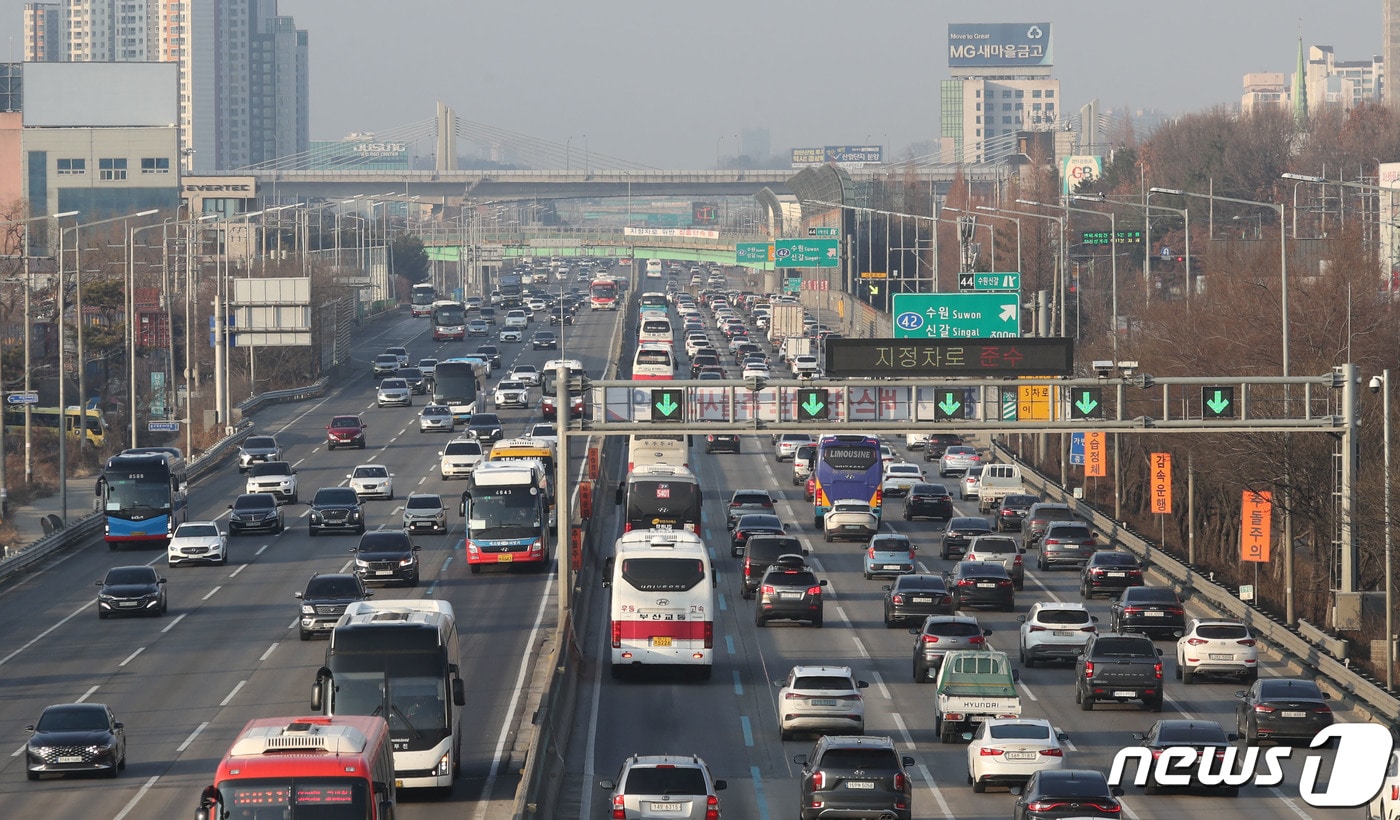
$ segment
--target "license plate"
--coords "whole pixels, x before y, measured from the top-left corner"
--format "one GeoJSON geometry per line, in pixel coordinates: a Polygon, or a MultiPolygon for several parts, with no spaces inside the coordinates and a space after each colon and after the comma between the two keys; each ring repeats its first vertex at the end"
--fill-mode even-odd
{"type": "Polygon", "coordinates": [[[388,576],[393,574],[393,570],[377,570],[373,574],[380,576],[388,576]]]}
{"type": "Polygon", "coordinates": [[[1165,617],[1166,612],[1156,611],[1148,611],[1143,614],[1147,617],[1156,617],[1158,618],[1165,617]]]}
{"type": "Polygon", "coordinates": [[[856,531],[865,529],[860,525],[856,525],[849,524],[845,525],[842,525],[842,528],[846,530],[856,531]]]}
{"type": "Polygon", "coordinates": [[[83,761],[82,757],[78,756],[60,756],[55,761],[59,763],[71,764],[82,763],[83,761]]]}
{"type": "Polygon", "coordinates": [[[1051,635],[1058,637],[1072,637],[1075,633],[1071,631],[1063,630],[1054,630],[1051,635]]]}
{"type": "Polygon", "coordinates": [[[668,647],[672,646],[672,637],[668,636],[655,636],[651,638],[651,645],[654,647],[668,647]]]}
{"type": "Polygon", "coordinates": [[[1284,718],[1295,719],[1300,719],[1306,717],[1306,713],[1302,711],[1282,711],[1280,715],[1284,718]]]}
{"type": "Polygon", "coordinates": [[[874,790],[875,786],[874,781],[861,780],[849,780],[845,782],[845,786],[850,789],[869,790],[874,790]]]}
{"type": "Polygon", "coordinates": [[[900,569],[900,565],[894,564],[886,564],[881,567],[886,570],[896,570],[900,569]]]}
{"type": "Polygon", "coordinates": [[[1137,696],[1137,692],[1130,690],[1123,690],[1119,691],[1114,691],[1112,696],[1120,698],[1132,698],[1137,696]]]}
{"type": "Polygon", "coordinates": [[[913,597],[912,599],[913,603],[918,603],[927,604],[932,603],[932,597],[913,597]]]}
{"type": "Polygon", "coordinates": [[[995,588],[997,584],[993,583],[978,583],[975,585],[979,588],[995,588]]]}
{"type": "Polygon", "coordinates": [[[138,605],[138,602],[130,601],[122,601],[117,603],[121,607],[134,607],[138,605]]]}
{"type": "Polygon", "coordinates": [[[834,699],[814,699],[810,701],[812,706],[831,707],[837,706],[837,701],[834,699]]]}
{"type": "Polygon", "coordinates": [[[1005,753],[1005,758],[1008,760],[1033,760],[1037,758],[1037,753],[1032,751],[1009,751],[1005,753]]]}
{"type": "Polygon", "coordinates": [[[1234,659],[1234,655],[1229,653],[1211,653],[1207,656],[1210,660],[1227,661],[1234,659]]]}
{"type": "Polygon", "coordinates": [[[679,813],[683,811],[685,807],[683,803],[663,803],[654,801],[650,803],[650,810],[656,812],[660,812],[671,813],[669,812],[679,813]]]}
{"type": "Polygon", "coordinates": [[[1108,577],[1117,578],[1126,578],[1126,572],[1107,572],[1108,577]]]}
{"type": "Polygon", "coordinates": [[[798,592],[784,592],[781,596],[785,599],[801,599],[805,593],[798,592]]]}
{"type": "Polygon", "coordinates": [[[498,554],[497,559],[497,563],[508,563],[513,562],[513,555],[507,553],[505,554],[498,554]]]}

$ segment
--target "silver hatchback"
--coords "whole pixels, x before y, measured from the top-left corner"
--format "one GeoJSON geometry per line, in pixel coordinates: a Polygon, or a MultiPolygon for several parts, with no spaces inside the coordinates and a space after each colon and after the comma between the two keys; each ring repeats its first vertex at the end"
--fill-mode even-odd
{"type": "Polygon", "coordinates": [[[702,820],[722,816],[717,792],[726,789],[726,781],[712,778],[707,764],[697,756],[665,755],[634,756],[624,762],[615,780],[600,780],[599,787],[609,792],[610,817],[632,820],[642,818],[681,818],[685,820],[702,820]]]}

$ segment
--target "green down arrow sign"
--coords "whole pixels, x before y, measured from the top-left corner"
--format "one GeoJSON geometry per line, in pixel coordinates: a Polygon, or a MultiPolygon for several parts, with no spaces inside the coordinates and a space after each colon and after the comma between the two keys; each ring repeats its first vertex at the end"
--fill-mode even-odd
{"type": "Polygon", "coordinates": [[[824,420],[829,417],[829,400],[827,390],[815,388],[803,388],[798,390],[797,403],[799,421],[824,420]]]}
{"type": "Polygon", "coordinates": [[[683,389],[654,389],[650,391],[651,405],[651,420],[672,421],[683,421],[683,415],[681,411],[683,407],[684,395],[683,389]]]}
{"type": "Polygon", "coordinates": [[[936,409],[935,416],[937,420],[965,419],[965,406],[959,398],[960,391],[955,389],[942,389],[937,391],[938,400],[935,405],[936,409]]]}
{"type": "Polygon", "coordinates": [[[1206,410],[1205,417],[1210,418],[1230,418],[1235,416],[1233,399],[1234,393],[1234,387],[1202,387],[1202,402],[1206,410]]]}
{"type": "Polygon", "coordinates": [[[1073,391],[1075,397],[1072,403],[1072,417],[1080,419],[1101,417],[1101,388],[1078,388],[1073,391]]]}

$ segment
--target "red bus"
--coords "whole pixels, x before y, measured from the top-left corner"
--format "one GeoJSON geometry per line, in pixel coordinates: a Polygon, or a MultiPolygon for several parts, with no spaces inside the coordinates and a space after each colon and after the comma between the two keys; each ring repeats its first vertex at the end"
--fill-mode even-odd
{"type": "Polygon", "coordinates": [[[613,279],[597,279],[590,284],[590,310],[618,310],[618,285],[613,279]]]}
{"type": "Polygon", "coordinates": [[[394,816],[395,780],[389,727],[382,717],[340,715],[328,716],[256,718],[247,723],[220,763],[213,784],[203,789],[196,820],[223,820],[227,818],[351,818],[369,820],[387,820],[394,816]]]}

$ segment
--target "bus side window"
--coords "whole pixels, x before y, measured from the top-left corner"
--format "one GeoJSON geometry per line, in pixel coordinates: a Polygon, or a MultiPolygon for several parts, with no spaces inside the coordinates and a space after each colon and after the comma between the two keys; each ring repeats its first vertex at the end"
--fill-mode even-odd
{"type": "Polygon", "coordinates": [[[618,484],[615,495],[615,504],[620,505],[625,501],[625,481],[620,481],[618,484]]]}
{"type": "Polygon", "coordinates": [[[612,584],[612,576],[614,569],[615,558],[611,557],[605,560],[604,570],[602,574],[602,588],[609,588],[612,584]]]}

